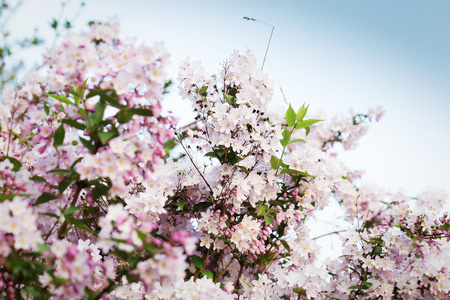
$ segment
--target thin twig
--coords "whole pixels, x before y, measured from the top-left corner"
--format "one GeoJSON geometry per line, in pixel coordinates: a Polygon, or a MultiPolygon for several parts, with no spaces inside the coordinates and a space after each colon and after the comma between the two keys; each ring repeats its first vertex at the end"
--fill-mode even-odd
{"type": "Polygon", "coordinates": [[[233,256],[230,261],[225,267],[219,275],[218,273],[216,280],[215,279],[214,283],[218,283],[217,282],[220,278],[226,271],[230,265],[231,263],[235,258],[235,256],[233,256]]]}
{"type": "Polygon", "coordinates": [[[334,234],[338,234],[342,232],[346,232],[348,230],[339,230],[331,232],[330,232],[316,237],[311,239],[314,240],[330,235],[334,234]]]}
{"type": "Polygon", "coordinates": [[[175,139],[182,147],[197,171],[204,181],[212,193],[213,191],[213,190],[209,184],[206,179],[200,171],[193,160],[191,156],[183,144],[181,140],[177,139],[175,139]]]}

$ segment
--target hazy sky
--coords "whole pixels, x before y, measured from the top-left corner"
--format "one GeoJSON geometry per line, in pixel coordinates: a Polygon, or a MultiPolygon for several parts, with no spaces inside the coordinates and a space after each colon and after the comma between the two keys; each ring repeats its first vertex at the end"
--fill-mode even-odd
{"type": "MultiPolygon", "coordinates": [[[[261,64],[272,27],[260,23],[242,20],[245,15],[273,25],[275,29],[264,69],[273,79],[277,78],[288,101],[298,108],[305,101],[310,104],[311,111],[323,110],[329,114],[346,110],[352,107],[357,111],[365,112],[368,108],[382,105],[387,112],[381,123],[373,124],[367,135],[361,140],[359,149],[344,153],[342,157],[349,167],[366,170],[367,180],[394,191],[404,186],[411,196],[423,190],[428,186],[436,186],[450,192],[450,143],[449,139],[450,119],[450,0],[380,0],[350,1],[346,0],[248,1],[147,1],[141,0],[115,1],[87,1],[74,23],[76,29],[86,29],[85,24],[91,20],[104,20],[109,16],[121,22],[121,36],[137,36],[140,41],[163,41],[171,55],[170,78],[176,78],[177,64],[187,56],[203,61],[206,69],[215,73],[221,63],[236,49],[242,52],[248,48],[253,50],[261,64]]],[[[37,25],[40,33],[51,44],[53,37],[49,23],[52,18],[60,16],[60,1],[47,0],[37,1],[27,0],[9,24],[13,32],[31,33],[37,25]]],[[[191,107],[181,100],[175,88],[166,102],[184,124],[193,116],[186,113],[191,107]]],[[[77,13],[80,1],[69,1],[62,17],[72,19],[77,13]]],[[[280,106],[284,104],[277,84],[276,98],[280,106]]],[[[26,54],[27,58],[37,60],[36,56],[26,54]]]]}

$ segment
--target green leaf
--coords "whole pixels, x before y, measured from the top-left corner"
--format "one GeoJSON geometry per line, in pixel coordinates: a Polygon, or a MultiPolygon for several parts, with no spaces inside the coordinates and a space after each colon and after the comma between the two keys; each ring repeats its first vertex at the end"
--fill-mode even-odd
{"type": "Polygon", "coordinates": [[[110,189],[110,187],[109,186],[99,185],[93,190],[92,194],[92,198],[94,201],[107,194],[110,189]]]}
{"type": "Polygon", "coordinates": [[[164,148],[166,157],[169,157],[170,151],[177,146],[177,144],[175,140],[167,140],[164,144],[164,148]]]}
{"type": "Polygon", "coordinates": [[[211,202],[202,202],[195,204],[193,207],[194,210],[203,210],[209,207],[214,204],[211,202]]]}
{"type": "Polygon", "coordinates": [[[54,137],[54,144],[56,147],[61,145],[63,143],[65,135],[64,125],[62,124],[56,129],[54,137]]]}
{"type": "Polygon", "coordinates": [[[82,157],[79,158],[73,162],[71,166],[70,167],[70,168],[73,172],[76,165],[77,164],[84,158],[82,157]]]}
{"type": "Polygon", "coordinates": [[[38,197],[34,205],[35,206],[40,204],[45,203],[58,198],[59,197],[50,193],[45,192],[40,196],[38,197]]]}
{"type": "Polygon", "coordinates": [[[133,115],[139,115],[149,117],[153,116],[153,113],[151,109],[142,107],[140,108],[131,108],[127,107],[117,112],[116,117],[119,123],[126,123],[132,119],[133,115]]]}
{"type": "Polygon", "coordinates": [[[235,153],[230,151],[229,154],[228,158],[231,157],[232,157],[232,159],[228,159],[227,162],[230,165],[234,165],[243,159],[235,153]]]}
{"type": "Polygon", "coordinates": [[[201,94],[204,98],[205,97],[207,96],[207,92],[208,86],[207,85],[205,86],[203,86],[201,90],[201,94]]]}
{"type": "Polygon", "coordinates": [[[79,137],[80,140],[85,147],[92,153],[92,150],[93,152],[95,146],[93,145],[91,140],[87,140],[81,137],[79,137]]]}
{"type": "Polygon", "coordinates": [[[134,114],[142,116],[151,117],[153,116],[153,113],[151,109],[147,108],[132,108],[131,111],[134,114]]]}
{"type": "Polygon", "coordinates": [[[52,28],[56,30],[56,29],[58,25],[58,21],[55,19],[53,19],[53,21],[50,25],[52,28]]]}
{"type": "Polygon", "coordinates": [[[6,195],[4,194],[0,194],[0,203],[6,200],[10,200],[14,198],[17,195],[13,194],[6,195]]]}
{"type": "Polygon", "coordinates": [[[214,280],[214,275],[212,271],[208,270],[202,270],[201,273],[212,280],[214,280]]]}
{"type": "Polygon", "coordinates": [[[270,163],[273,169],[276,170],[278,169],[280,162],[279,158],[273,155],[272,154],[270,161],[270,163]]]}
{"type": "Polygon", "coordinates": [[[228,104],[233,105],[233,97],[227,94],[223,93],[224,98],[228,104]]]}
{"type": "Polygon", "coordinates": [[[151,252],[151,253],[155,253],[159,251],[159,248],[153,243],[144,243],[144,245],[145,249],[151,252]]]}
{"type": "Polygon", "coordinates": [[[369,289],[372,285],[372,283],[370,282],[365,282],[362,286],[361,288],[364,289],[369,289]]]}
{"type": "Polygon", "coordinates": [[[301,288],[294,288],[293,291],[298,294],[304,296],[306,296],[307,295],[305,290],[301,288]]]}
{"type": "Polygon", "coordinates": [[[120,110],[115,116],[118,122],[122,124],[125,123],[129,122],[132,118],[134,114],[131,112],[129,108],[125,108],[125,109],[120,110]]]}
{"type": "Polygon", "coordinates": [[[207,157],[216,156],[216,153],[212,151],[207,153],[203,156],[207,157]]]}
{"type": "Polygon", "coordinates": [[[289,107],[287,111],[286,112],[286,121],[288,126],[291,127],[295,124],[296,120],[296,114],[294,110],[291,106],[291,104],[289,104],[289,107]]]}
{"type": "Polygon", "coordinates": [[[35,175],[29,178],[31,181],[40,182],[44,182],[46,181],[43,177],[35,175]]]}
{"type": "Polygon", "coordinates": [[[76,225],[74,226],[82,230],[95,235],[96,233],[86,224],[81,220],[71,219],[73,220],[69,223],[76,225]]]}
{"type": "Polygon", "coordinates": [[[110,140],[120,135],[117,129],[118,128],[114,128],[109,131],[105,132],[97,132],[97,136],[98,136],[102,144],[102,145],[106,145],[108,142],[110,140]]]}
{"type": "Polygon", "coordinates": [[[7,159],[13,164],[13,168],[11,170],[15,172],[19,171],[22,166],[22,163],[21,165],[20,161],[13,157],[9,156],[3,156],[1,160],[0,161],[5,161],[3,160],[7,159]]]}
{"type": "Polygon", "coordinates": [[[46,299],[50,296],[48,295],[44,296],[45,294],[44,290],[40,287],[35,287],[27,286],[26,288],[25,286],[25,291],[32,296],[32,299],[36,299],[37,300],[42,299],[46,299]]]}
{"type": "Polygon", "coordinates": [[[264,216],[265,221],[266,225],[268,225],[272,223],[272,218],[268,216],[264,216]]]}
{"type": "Polygon", "coordinates": [[[199,269],[203,269],[204,263],[204,262],[200,257],[196,255],[192,255],[192,261],[195,267],[199,269]]]}
{"type": "Polygon", "coordinates": [[[61,169],[57,169],[53,170],[47,172],[49,173],[55,174],[66,175],[70,174],[70,171],[69,170],[61,169]]]}
{"type": "Polygon", "coordinates": [[[73,183],[77,180],[76,179],[74,176],[70,176],[65,178],[60,182],[58,186],[58,190],[62,193],[73,183]]]}
{"type": "Polygon", "coordinates": [[[268,254],[265,259],[266,261],[266,265],[270,264],[271,260],[272,261],[276,254],[276,252],[272,252],[268,254]]]}
{"type": "Polygon", "coordinates": [[[306,127],[305,130],[305,135],[308,136],[310,132],[310,127],[306,127]]]}
{"type": "Polygon", "coordinates": [[[66,20],[65,24],[65,28],[68,29],[72,28],[71,27],[71,22],[67,20],[66,20]]]}
{"type": "Polygon", "coordinates": [[[67,124],[72,127],[81,130],[86,130],[86,125],[82,123],[80,123],[74,120],[70,119],[64,119],[60,122],[67,124]]]}
{"type": "Polygon", "coordinates": [[[179,202],[175,204],[180,208],[181,211],[183,211],[183,209],[186,203],[186,201],[182,200],[179,202]]]}
{"type": "Polygon", "coordinates": [[[40,97],[33,93],[32,95],[34,100],[37,102],[38,102],[40,101],[40,97]]]}
{"type": "Polygon", "coordinates": [[[65,97],[56,95],[48,94],[45,95],[52,98],[53,98],[59,101],[67,104],[74,105],[74,103],[65,97]]]}
{"type": "Polygon", "coordinates": [[[303,139],[293,139],[295,140],[291,140],[288,144],[292,144],[297,142],[301,142],[305,143],[307,142],[303,139]]]}
{"type": "Polygon", "coordinates": [[[268,206],[264,204],[260,203],[259,202],[257,216],[259,216],[265,212],[268,208],[268,206]]]}
{"type": "Polygon", "coordinates": [[[305,117],[308,109],[309,105],[305,107],[304,104],[303,104],[301,108],[298,111],[296,116],[297,122],[302,122],[304,117],[305,117]]]}
{"type": "Polygon", "coordinates": [[[40,243],[37,243],[38,251],[42,254],[47,251],[47,252],[51,252],[51,249],[48,245],[40,243]]]}
{"type": "Polygon", "coordinates": [[[90,91],[86,97],[88,99],[90,98],[98,95],[102,99],[112,106],[119,109],[120,109],[126,106],[120,104],[117,99],[118,99],[118,97],[114,90],[110,89],[98,89],[90,91]]]}
{"type": "Polygon", "coordinates": [[[80,105],[82,99],[84,96],[85,89],[87,82],[88,79],[85,79],[85,80],[82,85],[82,86],[79,87],[75,84],[74,83],[67,93],[72,94],[76,105],[79,106],[79,103],[80,105]]]}
{"type": "Polygon", "coordinates": [[[288,144],[290,140],[291,134],[286,128],[285,128],[282,133],[283,138],[280,142],[283,147],[286,147],[288,144]]]}
{"type": "Polygon", "coordinates": [[[285,231],[286,223],[283,222],[278,226],[277,231],[278,236],[280,236],[280,237],[284,235],[285,231]]]}
{"type": "Polygon", "coordinates": [[[59,219],[59,216],[55,214],[51,213],[40,213],[38,214],[43,215],[58,219],[59,219]]]}
{"type": "Polygon", "coordinates": [[[286,241],[285,240],[281,240],[283,241],[281,242],[284,248],[288,251],[290,251],[290,247],[286,241]]]}
{"type": "Polygon", "coordinates": [[[282,174],[294,174],[303,176],[308,177],[313,177],[314,179],[314,176],[307,174],[307,173],[296,170],[290,169],[284,169],[279,173],[282,174]]]}
{"type": "Polygon", "coordinates": [[[53,278],[53,279],[51,283],[57,285],[62,285],[66,283],[67,281],[67,279],[60,277],[57,277],[53,278]]]}
{"type": "Polygon", "coordinates": [[[169,92],[168,89],[172,84],[173,83],[172,80],[169,80],[165,82],[164,87],[164,93],[162,94],[167,94],[169,92]]]}
{"type": "Polygon", "coordinates": [[[81,209],[81,207],[73,206],[70,207],[63,212],[63,213],[65,216],[70,215],[75,212],[81,209]]]}
{"type": "Polygon", "coordinates": [[[46,104],[48,103],[44,103],[44,110],[48,116],[50,113],[50,109],[48,105],[46,104]]]}
{"type": "Polygon", "coordinates": [[[301,122],[300,122],[296,125],[296,129],[299,129],[307,127],[324,120],[312,119],[308,119],[310,120],[305,120],[301,122]]]}
{"type": "Polygon", "coordinates": [[[380,255],[382,252],[382,247],[378,246],[380,247],[376,247],[373,251],[373,255],[380,255]]]}
{"type": "Polygon", "coordinates": [[[106,106],[106,102],[102,99],[100,97],[100,99],[96,104],[94,107],[95,112],[88,115],[91,122],[92,127],[96,128],[102,120],[106,106]]]}

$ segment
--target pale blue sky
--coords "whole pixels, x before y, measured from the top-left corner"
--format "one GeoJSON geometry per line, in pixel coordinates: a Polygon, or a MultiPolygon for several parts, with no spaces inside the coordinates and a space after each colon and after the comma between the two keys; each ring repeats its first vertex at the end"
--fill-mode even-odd
{"type": "MultiPolygon", "coordinates": [[[[275,29],[268,55],[265,70],[272,78],[277,77],[289,102],[298,107],[304,102],[309,103],[312,111],[323,110],[329,113],[346,110],[351,107],[363,112],[380,104],[387,110],[386,118],[373,126],[361,141],[359,149],[343,154],[343,158],[350,167],[366,170],[368,180],[384,187],[394,190],[404,186],[412,196],[429,186],[441,187],[450,193],[450,143],[449,139],[450,119],[450,2],[446,0],[379,0],[351,1],[347,0],[251,1],[189,1],[97,0],[87,2],[75,24],[76,28],[81,28],[90,20],[104,20],[108,15],[117,18],[121,22],[122,36],[133,35],[148,42],[163,41],[172,55],[169,73],[172,78],[176,77],[177,64],[187,56],[204,61],[206,68],[214,73],[235,48],[241,51],[251,48],[261,64],[272,27],[263,24],[242,20],[245,15],[274,25],[275,29]]],[[[49,0],[35,1],[27,0],[10,24],[15,31],[29,32],[37,25],[41,26],[40,33],[51,41],[51,29],[47,24],[51,18],[59,15],[59,1],[49,0]]],[[[189,104],[180,101],[175,89],[166,102],[177,115],[183,116],[181,122],[187,122],[192,115],[186,114],[189,104]]],[[[70,18],[74,15],[79,2],[71,1],[65,14],[70,18]]],[[[277,87],[276,97],[282,106],[281,96],[277,87]]],[[[36,56],[26,54],[28,58],[36,60],[36,56]]]]}

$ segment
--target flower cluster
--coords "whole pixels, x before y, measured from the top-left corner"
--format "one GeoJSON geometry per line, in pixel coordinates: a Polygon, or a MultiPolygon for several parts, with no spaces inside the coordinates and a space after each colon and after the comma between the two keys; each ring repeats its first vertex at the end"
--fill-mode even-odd
{"type": "Polygon", "coordinates": [[[296,112],[290,104],[283,116],[277,116],[269,107],[272,95],[272,83],[258,67],[251,51],[233,53],[218,75],[208,74],[198,61],[186,60],[180,65],[178,77],[180,96],[191,103],[196,116],[193,123],[180,128],[173,117],[162,114],[162,102],[167,85],[164,70],[168,57],[161,44],[137,45],[134,39],[119,40],[117,23],[92,23],[89,32],[68,36],[61,45],[45,51],[43,70],[29,72],[17,89],[3,88],[0,122],[0,298],[111,299],[333,299],[385,298],[408,299],[449,298],[450,278],[445,262],[449,259],[450,215],[440,212],[446,194],[431,188],[413,199],[400,192],[390,194],[370,184],[358,184],[361,173],[348,169],[331,150],[336,143],[342,143],[345,149],[353,149],[372,119],[380,120],[384,112],[381,107],[364,114],[339,115],[326,121],[307,118],[308,106],[303,105],[296,112]],[[319,212],[334,202],[340,204],[349,228],[341,232],[342,246],[339,257],[322,262],[317,238],[310,238],[315,229],[310,225],[319,212]]]}
{"type": "Polygon", "coordinates": [[[387,222],[369,229],[349,230],[343,237],[344,246],[342,258],[333,262],[327,267],[333,277],[332,282],[334,286],[333,296],[338,298],[347,297],[354,298],[358,297],[407,299],[428,298],[447,298],[450,291],[450,279],[448,275],[446,266],[438,262],[445,261],[449,258],[450,240],[441,239],[441,235],[448,236],[447,232],[440,229],[448,227],[447,214],[435,221],[429,230],[425,229],[426,223],[426,218],[432,218],[429,214],[425,216],[424,211],[416,212],[396,206],[394,210],[398,212],[391,222],[387,222]],[[403,218],[409,214],[414,221],[414,229],[409,229],[403,218]],[[397,222],[396,217],[401,217],[402,223],[397,222]]]}
{"type": "Polygon", "coordinates": [[[364,114],[356,114],[351,108],[347,114],[343,113],[336,115],[329,119],[328,119],[324,113],[320,113],[320,118],[328,120],[326,122],[320,123],[316,126],[312,127],[308,140],[316,146],[326,151],[331,149],[337,143],[341,143],[345,150],[354,149],[357,145],[358,140],[364,135],[366,134],[369,126],[369,122],[373,120],[378,121],[382,118],[385,112],[380,105],[375,109],[370,109],[364,114]]]}

